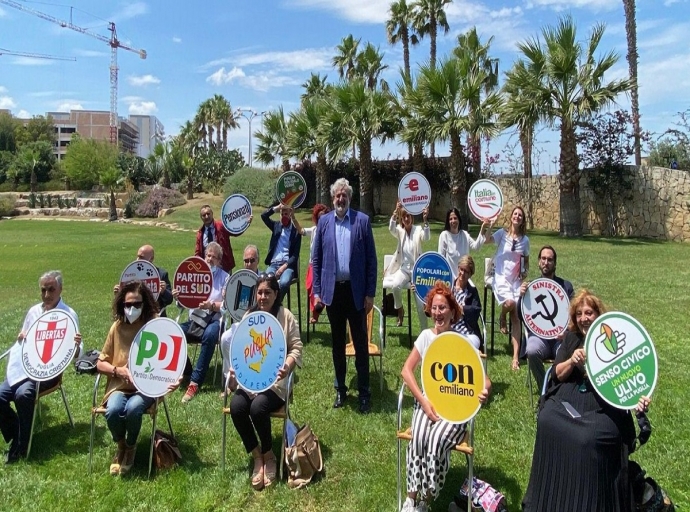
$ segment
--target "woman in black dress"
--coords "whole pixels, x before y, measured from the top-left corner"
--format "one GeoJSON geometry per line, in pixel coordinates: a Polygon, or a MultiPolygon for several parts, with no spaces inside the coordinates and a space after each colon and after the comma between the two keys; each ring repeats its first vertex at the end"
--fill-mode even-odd
{"type": "MultiPolygon", "coordinates": [[[[565,338],[556,356],[549,389],[543,399],[538,419],[536,439],[530,480],[522,505],[523,511],[542,512],[628,512],[633,510],[632,494],[628,476],[628,459],[635,437],[635,428],[630,411],[615,408],[605,402],[594,390],[585,372],[586,355],[583,346],[587,331],[596,318],[605,312],[601,299],[582,289],[572,301],[570,307],[570,321],[565,338]]],[[[636,407],[640,411],[647,411],[650,400],[643,396],[636,407]]]]}

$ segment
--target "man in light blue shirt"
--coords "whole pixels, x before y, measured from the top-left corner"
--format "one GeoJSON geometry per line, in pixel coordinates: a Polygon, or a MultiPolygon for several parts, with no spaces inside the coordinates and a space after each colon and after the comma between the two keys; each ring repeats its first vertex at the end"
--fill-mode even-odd
{"type": "Polygon", "coordinates": [[[278,300],[281,301],[288,289],[293,278],[298,272],[298,264],[302,238],[292,224],[292,209],[286,206],[278,204],[267,209],[261,216],[263,222],[272,232],[267,255],[265,261],[268,266],[265,273],[273,273],[279,279],[280,293],[278,300]],[[280,221],[271,220],[271,215],[278,210],[281,215],[280,221]]]}

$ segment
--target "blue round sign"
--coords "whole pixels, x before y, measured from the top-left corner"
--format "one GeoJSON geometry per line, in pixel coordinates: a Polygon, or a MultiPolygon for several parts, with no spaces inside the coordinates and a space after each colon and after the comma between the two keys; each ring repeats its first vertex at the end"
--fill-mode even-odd
{"type": "Polygon", "coordinates": [[[452,284],[452,275],[450,266],[445,258],[437,252],[430,251],[422,254],[416,261],[413,269],[412,278],[412,283],[415,287],[415,293],[421,301],[425,301],[428,293],[433,287],[436,282],[440,280],[449,286],[452,284]]]}
{"type": "Polygon", "coordinates": [[[235,373],[238,384],[247,391],[254,393],[259,393],[270,389],[278,379],[278,372],[285,364],[287,352],[286,340],[281,325],[272,314],[260,311],[256,311],[245,316],[238,325],[230,345],[230,364],[235,373]]]}

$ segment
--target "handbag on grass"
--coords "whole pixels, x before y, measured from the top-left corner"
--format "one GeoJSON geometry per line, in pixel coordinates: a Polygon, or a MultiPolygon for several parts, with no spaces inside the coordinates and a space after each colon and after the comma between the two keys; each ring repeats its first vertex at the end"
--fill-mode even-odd
{"type": "Polygon", "coordinates": [[[323,471],[323,460],[320,446],[318,438],[307,424],[298,429],[292,421],[288,419],[286,429],[285,462],[288,474],[288,487],[295,489],[301,488],[307,485],[317,473],[323,471]]]}
{"type": "Polygon", "coordinates": [[[157,429],[154,435],[154,461],[156,469],[169,469],[176,465],[182,458],[177,441],[173,436],[157,429]]]}

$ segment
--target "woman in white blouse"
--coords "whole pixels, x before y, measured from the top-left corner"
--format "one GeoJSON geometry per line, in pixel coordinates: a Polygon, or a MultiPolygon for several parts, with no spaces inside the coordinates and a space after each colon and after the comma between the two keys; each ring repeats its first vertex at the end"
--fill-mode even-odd
{"type": "Polygon", "coordinates": [[[484,233],[486,226],[486,222],[482,223],[479,234],[475,241],[468,232],[460,229],[461,221],[460,211],[454,207],[449,209],[446,215],[444,231],[440,234],[438,245],[438,252],[448,261],[453,275],[453,279],[457,278],[458,264],[461,257],[467,254],[472,250],[477,250],[481,248],[485,241],[484,233]]]}
{"type": "MultiPolygon", "coordinates": [[[[402,205],[399,200],[389,223],[389,231],[397,240],[397,246],[392,262],[384,271],[383,288],[391,290],[394,298],[394,305],[398,314],[398,326],[402,325],[404,317],[404,310],[402,304],[402,289],[410,285],[412,272],[416,260],[422,253],[422,241],[427,241],[431,238],[427,220],[428,210],[424,209],[422,213],[424,224],[423,228],[414,225],[412,215],[403,209],[402,205]]],[[[421,329],[425,329],[427,325],[427,320],[424,310],[424,304],[416,299],[419,320],[421,329]]]]}

